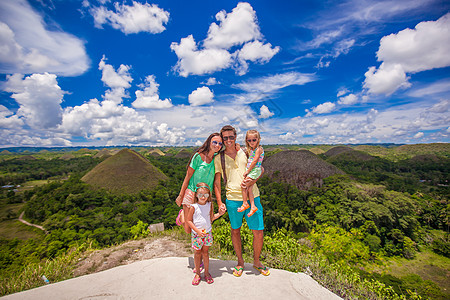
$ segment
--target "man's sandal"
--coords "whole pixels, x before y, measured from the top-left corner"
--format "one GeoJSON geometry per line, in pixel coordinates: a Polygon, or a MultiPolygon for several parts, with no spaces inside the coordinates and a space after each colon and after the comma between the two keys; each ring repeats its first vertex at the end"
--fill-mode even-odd
{"type": "Polygon", "coordinates": [[[211,275],[207,275],[209,276],[205,276],[205,279],[208,284],[212,284],[214,281],[211,275]]]}
{"type": "Polygon", "coordinates": [[[258,211],[258,209],[256,206],[255,208],[251,209],[249,213],[248,212],[247,217],[251,217],[254,213],[258,211]]]}
{"type": "Polygon", "coordinates": [[[236,266],[235,268],[234,266],[233,274],[234,276],[239,277],[242,275],[244,268],[240,266],[236,266]]]}
{"type": "Polygon", "coordinates": [[[257,270],[263,275],[265,276],[269,276],[270,275],[270,271],[266,266],[260,267],[258,267],[254,265],[253,267],[257,270]]]}
{"type": "Polygon", "coordinates": [[[201,280],[201,278],[197,273],[194,277],[193,282],[192,280],[192,285],[196,286],[199,285],[199,284],[201,280]]]}
{"type": "Polygon", "coordinates": [[[239,212],[242,212],[251,207],[250,206],[248,203],[246,203],[244,204],[236,210],[239,212]]]}

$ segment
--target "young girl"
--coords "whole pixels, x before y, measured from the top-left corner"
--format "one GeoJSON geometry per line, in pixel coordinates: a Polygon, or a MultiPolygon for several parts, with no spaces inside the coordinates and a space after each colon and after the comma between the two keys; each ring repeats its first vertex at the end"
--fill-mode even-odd
{"type": "MultiPolygon", "coordinates": [[[[264,156],[264,151],[260,144],[260,133],[256,130],[249,130],[246,134],[246,141],[245,139],[246,147],[245,151],[248,157],[248,161],[246,170],[244,174],[244,182],[248,180],[248,178],[255,179],[259,178],[261,174],[261,166],[264,156]]],[[[254,201],[254,197],[252,189],[253,185],[249,185],[246,189],[244,185],[242,189],[243,201],[243,205],[238,208],[238,212],[246,211],[246,209],[250,208],[250,212],[246,215],[249,217],[253,215],[258,209],[255,205],[254,201]],[[250,207],[247,200],[247,199],[251,200],[250,201],[250,207]]]]}
{"type": "Polygon", "coordinates": [[[200,262],[203,260],[204,268],[204,273],[205,279],[208,284],[212,284],[214,281],[209,271],[209,257],[208,248],[212,245],[213,241],[211,230],[211,223],[222,215],[223,215],[224,211],[220,209],[218,213],[214,214],[213,210],[214,210],[213,204],[211,201],[210,188],[207,184],[202,182],[196,185],[196,190],[194,203],[190,206],[186,223],[191,229],[191,236],[192,248],[195,250],[194,259],[196,274],[192,282],[192,285],[199,285],[201,278],[200,262]]]}
{"type": "MultiPolygon", "coordinates": [[[[212,186],[214,181],[215,169],[213,158],[222,148],[222,140],[219,133],[212,133],[204,143],[194,154],[188,163],[186,175],[179,194],[176,200],[178,206],[182,205],[183,207],[179,212],[176,221],[176,225],[183,225],[186,233],[190,233],[191,230],[185,221],[187,218],[187,214],[190,206],[194,201],[194,194],[196,186],[199,182],[205,182],[208,186],[212,186]]],[[[219,208],[225,207],[220,200],[218,203],[219,208]]]]}

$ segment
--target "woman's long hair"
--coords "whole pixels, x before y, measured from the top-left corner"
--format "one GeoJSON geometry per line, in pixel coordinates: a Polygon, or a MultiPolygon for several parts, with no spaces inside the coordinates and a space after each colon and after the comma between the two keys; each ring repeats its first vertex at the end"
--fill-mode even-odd
{"type": "MultiPolygon", "coordinates": [[[[191,156],[186,168],[188,169],[194,155],[197,153],[201,154],[202,153],[204,154],[209,152],[211,148],[211,141],[213,137],[219,136],[220,138],[220,134],[216,132],[210,135],[203,144],[203,145],[198,148],[197,151],[194,152],[192,156],[191,156]]],[[[222,150],[223,146],[222,147],[219,151],[219,152],[222,150]]]]}

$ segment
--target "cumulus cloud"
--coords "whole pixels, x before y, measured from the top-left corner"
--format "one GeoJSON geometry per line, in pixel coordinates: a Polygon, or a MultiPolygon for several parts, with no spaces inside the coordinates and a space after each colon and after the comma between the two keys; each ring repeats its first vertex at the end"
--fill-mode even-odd
{"type": "Polygon", "coordinates": [[[210,25],[207,38],[204,42],[205,47],[210,48],[218,48],[227,49],[233,46],[242,44],[246,42],[259,39],[262,37],[257,20],[256,13],[249,3],[241,2],[233,9],[231,13],[227,13],[223,10],[216,14],[216,19],[220,24],[213,23],[210,25]]]}
{"type": "Polygon", "coordinates": [[[129,97],[125,90],[131,87],[131,83],[133,79],[129,73],[130,67],[122,64],[118,67],[117,72],[112,65],[106,64],[106,58],[104,55],[99,64],[99,68],[102,72],[101,80],[104,84],[110,88],[110,89],[105,92],[104,99],[111,101],[118,104],[122,102],[124,97],[129,97]]]}
{"type": "Polygon", "coordinates": [[[416,139],[422,138],[424,135],[424,133],[423,132],[419,132],[415,134],[414,137],[416,139]]]}
{"type": "Polygon", "coordinates": [[[220,84],[220,80],[219,82],[216,78],[213,77],[211,77],[206,80],[208,81],[202,82],[202,84],[209,85],[215,85],[220,84]]]}
{"type": "Polygon", "coordinates": [[[191,106],[198,106],[206,104],[211,103],[214,101],[214,95],[212,91],[207,87],[199,87],[188,96],[188,99],[191,106]]]}
{"type": "Polygon", "coordinates": [[[2,105],[0,105],[0,128],[3,129],[14,129],[12,128],[22,127],[24,124],[22,120],[16,115],[6,107],[2,105]]]}
{"type": "Polygon", "coordinates": [[[191,75],[198,75],[207,74],[222,70],[230,67],[234,67],[239,75],[245,74],[248,70],[248,61],[261,64],[266,63],[276,54],[280,51],[280,47],[274,47],[269,43],[264,44],[262,35],[260,31],[255,12],[249,3],[241,2],[229,13],[222,11],[216,15],[216,19],[220,24],[212,23],[209,28],[207,38],[202,42],[198,46],[192,35],[181,39],[180,43],[174,42],[170,46],[179,59],[173,69],[184,77],[191,75]],[[231,54],[232,47],[241,47],[231,54]]]}
{"type": "Polygon", "coordinates": [[[339,98],[338,103],[338,104],[343,105],[350,105],[354,104],[358,102],[358,98],[357,96],[353,94],[349,94],[349,95],[339,98]]]}
{"type": "Polygon", "coordinates": [[[266,105],[262,105],[260,109],[260,111],[259,118],[260,118],[264,119],[269,118],[274,115],[274,113],[270,111],[268,107],[266,105]]]}
{"type": "Polygon", "coordinates": [[[1,47],[0,56],[0,72],[7,73],[40,73],[47,72],[65,76],[74,76],[83,74],[89,68],[89,59],[86,53],[83,41],[68,33],[58,30],[49,30],[42,16],[35,11],[26,0],[1,0],[0,5],[0,43],[1,47]]]}
{"type": "Polygon", "coordinates": [[[310,112],[309,110],[306,116],[310,116],[314,114],[324,114],[332,112],[335,109],[336,105],[335,103],[330,102],[327,102],[320,104],[312,109],[310,112]]]}
{"type": "Polygon", "coordinates": [[[421,22],[413,29],[406,29],[401,31],[396,34],[392,34],[381,39],[379,49],[377,53],[378,60],[383,62],[378,69],[371,67],[365,74],[366,78],[363,86],[371,93],[376,94],[384,94],[389,95],[399,89],[411,86],[408,80],[406,73],[415,73],[428,70],[450,66],[450,32],[450,13],[448,13],[436,21],[421,22]]]}
{"type": "Polygon", "coordinates": [[[273,49],[271,43],[264,44],[259,41],[252,41],[254,42],[246,43],[241,49],[237,51],[237,55],[239,63],[238,70],[238,74],[241,75],[245,74],[248,70],[248,65],[247,61],[257,62],[262,64],[267,62],[271,60],[273,56],[279,52],[280,47],[274,47],[273,49]]]}
{"type": "Polygon", "coordinates": [[[5,91],[12,93],[11,97],[19,104],[19,108],[16,114],[24,120],[31,127],[44,129],[49,128],[54,128],[61,123],[62,117],[62,109],[60,105],[62,101],[64,93],[59,86],[54,74],[45,73],[43,74],[33,74],[24,78],[22,74],[9,75],[5,84],[5,91]]]}
{"type": "Polygon", "coordinates": [[[199,75],[212,73],[230,67],[232,62],[232,56],[226,49],[208,48],[199,50],[195,41],[192,35],[189,36],[181,39],[180,43],[173,42],[170,47],[176,54],[178,58],[178,61],[174,68],[181,76],[186,77],[190,75],[199,75]]]}
{"type": "Polygon", "coordinates": [[[164,100],[160,99],[158,91],[159,85],[156,81],[154,75],[150,75],[146,77],[145,84],[139,86],[144,89],[135,91],[136,96],[136,100],[131,105],[136,108],[155,109],[171,108],[173,105],[170,98],[164,100]]]}
{"type": "Polygon", "coordinates": [[[164,26],[169,20],[170,13],[160,8],[155,4],[146,3],[142,4],[138,2],[133,1],[131,6],[124,4],[114,3],[115,12],[108,9],[104,6],[90,8],[90,12],[94,18],[95,26],[100,29],[104,24],[108,24],[115,29],[119,30],[126,34],[138,33],[141,32],[148,32],[154,34],[161,33],[166,29],[164,26]]]}

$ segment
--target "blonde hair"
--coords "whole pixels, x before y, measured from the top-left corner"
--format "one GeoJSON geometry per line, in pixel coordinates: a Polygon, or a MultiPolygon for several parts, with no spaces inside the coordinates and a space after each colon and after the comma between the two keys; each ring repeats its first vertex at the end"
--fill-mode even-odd
{"type": "Polygon", "coordinates": [[[196,185],[196,187],[194,201],[194,203],[198,203],[197,192],[200,188],[204,188],[208,190],[209,194],[209,196],[206,202],[211,202],[211,197],[212,197],[210,188],[207,183],[201,182],[196,185]]]}
{"type": "MultiPolygon", "coordinates": [[[[249,135],[256,135],[257,137],[257,143],[255,149],[257,149],[259,147],[261,138],[260,135],[260,133],[256,130],[248,130],[245,137],[246,150],[247,156],[250,154],[250,150],[251,148],[249,142],[247,140],[249,135]]],[[[253,148],[252,150],[254,150],[253,148]]]]}

